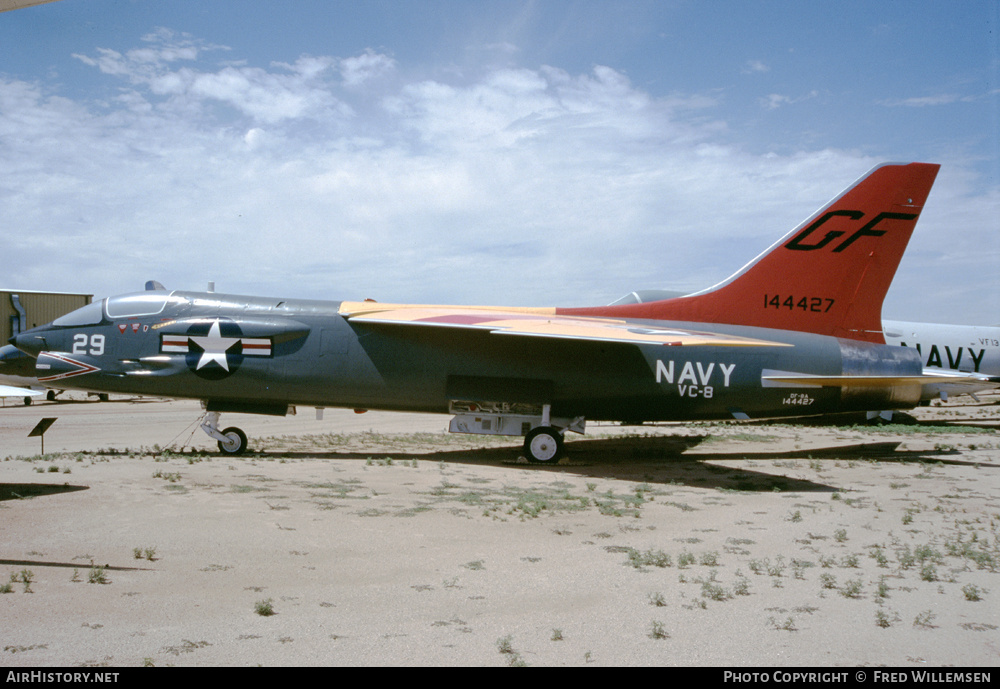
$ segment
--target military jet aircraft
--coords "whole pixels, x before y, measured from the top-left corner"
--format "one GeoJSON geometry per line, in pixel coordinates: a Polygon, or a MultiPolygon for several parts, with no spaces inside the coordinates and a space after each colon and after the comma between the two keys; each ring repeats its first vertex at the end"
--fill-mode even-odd
{"type": "Polygon", "coordinates": [[[31,396],[37,396],[42,394],[41,392],[29,389],[0,384],[0,398],[17,397],[21,397],[26,405],[30,403],[31,396]]]}
{"type": "Polygon", "coordinates": [[[970,395],[978,401],[977,392],[1000,387],[1000,327],[957,325],[883,320],[883,331],[887,343],[916,349],[924,361],[924,374],[934,378],[924,384],[921,399],[925,401],[938,398],[947,400],[950,395],[970,395]]]}
{"type": "MultiPolygon", "coordinates": [[[[25,354],[12,345],[8,344],[0,347],[0,391],[7,390],[2,396],[11,397],[22,396],[25,406],[32,404],[32,398],[44,394],[49,401],[53,401],[65,390],[52,388],[46,390],[39,383],[35,376],[36,366],[35,358],[25,354]]],[[[88,394],[96,396],[102,401],[107,401],[108,397],[106,393],[91,392],[88,394]]]]}
{"type": "Polygon", "coordinates": [[[34,378],[35,360],[9,344],[0,347],[0,397],[21,397],[25,405],[30,405],[33,397],[43,394],[42,392],[26,387],[38,383],[34,378]]]}
{"type": "Polygon", "coordinates": [[[534,463],[555,462],[562,456],[565,432],[584,433],[586,420],[631,422],[788,417],[873,409],[906,409],[917,405],[924,380],[917,350],[884,344],[880,307],[940,166],[912,163],[879,165],[726,281],[699,293],[670,299],[587,308],[523,308],[381,304],[369,301],[315,301],[165,290],[158,282],[147,283],[147,291],[105,298],[10,340],[35,360],[40,382],[66,388],[200,399],[207,410],[201,426],[227,454],[243,453],[248,442],[242,429],[219,427],[220,413],[237,412],[284,415],[296,405],[448,413],[452,432],[524,436],[524,455],[534,463]]]}
{"type": "Polygon", "coordinates": [[[0,383],[17,386],[35,383],[34,377],[35,371],[35,360],[22,352],[11,344],[0,346],[0,383]]]}

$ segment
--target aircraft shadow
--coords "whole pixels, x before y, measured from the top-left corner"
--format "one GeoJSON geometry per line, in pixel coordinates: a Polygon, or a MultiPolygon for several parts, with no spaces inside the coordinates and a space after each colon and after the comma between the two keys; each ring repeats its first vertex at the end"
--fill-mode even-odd
{"type": "MultiPolygon", "coordinates": [[[[842,488],[812,480],[781,476],[779,467],[755,469],[744,466],[729,466],[712,463],[728,460],[807,460],[828,461],[871,460],[899,462],[945,462],[937,451],[899,451],[900,442],[878,442],[790,451],[748,452],[740,450],[721,452],[698,452],[667,454],[653,442],[648,448],[634,438],[581,440],[568,444],[567,457],[559,464],[551,467],[530,465],[526,468],[557,472],[564,472],[589,477],[627,480],[661,484],[679,484],[702,488],[756,492],[837,492],[842,488]]],[[[692,436],[690,448],[698,444],[702,436],[692,436]]],[[[462,462],[459,455],[453,461],[462,462]]],[[[966,465],[970,462],[953,462],[966,465]]]]}
{"type": "Polygon", "coordinates": [[[918,424],[923,427],[952,428],[965,426],[985,429],[1000,430],[1000,421],[990,421],[988,422],[976,419],[960,420],[944,420],[922,421],[918,424]]]}
{"type": "Polygon", "coordinates": [[[120,397],[107,400],[101,400],[95,397],[89,396],[87,398],[81,399],[63,399],[58,397],[53,400],[40,400],[38,404],[33,406],[41,407],[45,405],[84,405],[99,404],[103,405],[126,404],[130,405],[163,402],[165,398],[149,397],[120,397]]]}
{"type": "Polygon", "coordinates": [[[815,417],[803,417],[774,420],[744,421],[739,425],[763,427],[775,424],[787,426],[824,427],[845,427],[856,426],[873,429],[886,425],[911,426],[925,428],[953,428],[957,426],[972,426],[979,428],[1000,429],[1000,421],[985,421],[981,419],[919,419],[909,414],[896,411],[890,421],[868,420],[864,413],[853,413],[831,414],[815,417]]]}
{"type": "MultiPolygon", "coordinates": [[[[78,569],[86,569],[92,566],[91,563],[82,564],[78,562],[67,562],[14,559],[0,559],[0,566],[29,567],[48,567],[78,569]]],[[[144,567],[135,567],[113,566],[106,564],[99,566],[108,571],[156,571],[152,569],[144,567]]]]}
{"type": "Polygon", "coordinates": [[[525,464],[520,445],[474,449],[442,450],[427,452],[263,452],[264,456],[299,458],[377,460],[391,457],[394,462],[417,460],[476,466],[514,466],[532,471],[663,484],[677,484],[726,490],[766,492],[770,491],[837,492],[840,488],[810,480],[793,478],[763,470],[717,465],[708,462],[731,460],[863,460],[876,459],[881,462],[928,462],[969,466],[971,462],[951,459],[943,459],[941,455],[961,455],[961,452],[944,450],[900,451],[898,441],[864,443],[789,451],[749,452],[738,450],[722,452],[686,452],[704,442],[704,435],[579,439],[567,443],[567,456],[557,465],[525,464]]]}
{"type": "Polygon", "coordinates": [[[69,485],[65,484],[61,485],[21,483],[0,483],[0,501],[21,499],[75,492],[89,489],[89,486],[69,485]]]}

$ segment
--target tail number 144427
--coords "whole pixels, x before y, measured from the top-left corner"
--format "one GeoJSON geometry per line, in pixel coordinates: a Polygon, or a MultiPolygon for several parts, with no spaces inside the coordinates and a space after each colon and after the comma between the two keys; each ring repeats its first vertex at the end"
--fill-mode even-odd
{"type": "Polygon", "coordinates": [[[835,302],[833,298],[816,297],[770,294],[764,294],[764,308],[784,309],[793,310],[800,310],[804,312],[825,313],[831,309],[835,302]]]}

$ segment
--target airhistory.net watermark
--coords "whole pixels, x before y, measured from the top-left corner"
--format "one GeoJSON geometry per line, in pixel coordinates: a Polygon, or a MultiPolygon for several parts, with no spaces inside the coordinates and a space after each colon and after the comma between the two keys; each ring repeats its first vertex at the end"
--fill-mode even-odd
{"type": "Polygon", "coordinates": [[[95,672],[91,671],[81,672],[25,671],[16,671],[12,670],[5,673],[5,683],[113,683],[118,682],[119,672],[95,672]]]}

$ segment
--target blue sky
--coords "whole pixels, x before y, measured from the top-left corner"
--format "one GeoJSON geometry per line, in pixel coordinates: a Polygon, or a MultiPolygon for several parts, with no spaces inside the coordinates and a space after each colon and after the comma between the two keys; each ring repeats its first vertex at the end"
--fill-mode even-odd
{"type": "Polygon", "coordinates": [[[0,15],[0,255],[6,257],[1,287],[92,292],[98,296],[136,290],[151,277],[172,288],[200,289],[213,280],[220,291],[293,297],[414,302],[568,306],[607,303],[633,289],[698,290],[722,280],[879,162],[920,160],[944,166],[883,309],[886,318],[982,324],[1000,324],[1000,2],[618,2],[318,1],[63,0],[0,15]]]}

